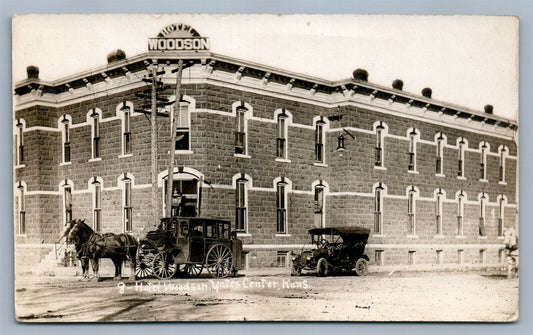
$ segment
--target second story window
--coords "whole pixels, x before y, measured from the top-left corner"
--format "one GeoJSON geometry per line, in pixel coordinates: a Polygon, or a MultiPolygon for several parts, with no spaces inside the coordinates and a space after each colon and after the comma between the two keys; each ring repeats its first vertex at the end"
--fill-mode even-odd
{"type": "Polygon", "coordinates": [[[489,150],[489,148],[486,142],[482,142],[480,149],[480,180],[485,181],[487,180],[487,173],[486,175],[487,169],[487,154],[489,150]]]}
{"type": "Polygon", "coordinates": [[[17,165],[22,165],[25,163],[24,146],[24,126],[23,121],[19,119],[16,125],[17,129],[16,140],[17,138],[17,146],[16,151],[17,159],[16,161],[17,165]]]}
{"type": "Polygon", "coordinates": [[[506,179],[505,180],[505,176],[506,168],[505,170],[506,165],[505,163],[508,152],[507,146],[502,146],[500,147],[499,164],[499,182],[501,183],[505,183],[506,179]]]}
{"type": "Polygon", "coordinates": [[[461,137],[458,141],[458,177],[463,178],[464,178],[464,153],[466,145],[466,141],[461,137]]]}
{"type": "Polygon", "coordinates": [[[325,161],[325,149],[324,145],[325,141],[324,127],[325,123],[321,117],[320,119],[316,121],[315,130],[315,161],[319,163],[324,163],[325,161]]]}
{"type": "Polygon", "coordinates": [[[411,171],[416,171],[416,151],[417,133],[415,129],[413,127],[409,133],[409,149],[408,153],[409,159],[408,170],[411,171]]]}
{"type": "Polygon", "coordinates": [[[441,189],[439,188],[436,192],[435,212],[436,228],[436,235],[442,235],[443,233],[442,220],[442,211],[444,195],[441,189]]]}
{"type": "Polygon", "coordinates": [[[416,210],[416,194],[417,192],[413,185],[409,190],[407,195],[408,199],[408,206],[407,210],[408,218],[408,234],[411,235],[416,235],[416,214],[415,216],[416,210]]]}
{"type": "Polygon", "coordinates": [[[438,137],[436,139],[436,168],[435,173],[438,175],[443,175],[443,155],[445,139],[442,133],[439,133],[438,137]]]}
{"type": "Polygon", "coordinates": [[[122,109],[123,113],[122,128],[122,154],[124,155],[133,153],[132,152],[132,147],[131,140],[132,142],[131,133],[131,109],[128,107],[126,107],[122,109]]]}
{"type": "Polygon", "coordinates": [[[278,182],[276,186],[277,190],[277,198],[276,202],[277,212],[277,228],[276,232],[279,234],[283,234],[287,233],[287,195],[286,188],[287,184],[282,178],[282,181],[278,182]]]}
{"type": "Polygon", "coordinates": [[[176,131],[176,135],[175,150],[180,151],[186,151],[190,150],[190,117],[189,104],[182,101],[179,105],[179,111],[175,114],[178,119],[176,131]]]}
{"type": "Polygon", "coordinates": [[[378,167],[382,167],[384,166],[383,162],[384,154],[383,150],[384,148],[384,131],[385,129],[381,121],[376,127],[376,137],[375,158],[375,166],[378,167]]]}
{"type": "Polygon", "coordinates": [[[462,190],[458,193],[457,200],[457,223],[458,221],[457,228],[457,236],[464,236],[464,210],[465,196],[462,190]]]}
{"type": "Polygon", "coordinates": [[[479,228],[479,236],[486,236],[486,231],[485,227],[486,223],[485,221],[486,217],[486,206],[487,198],[485,193],[482,193],[479,199],[480,203],[480,207],[479,228]]]}
{"type": "Polygon", "coordinates": [[[71,161],[71,152],[70,131],[70,121],[65,114],[64,116],[63,114],[63,119],[61,120],[62,130],[63,148],[62,146],[63,152],[63,163],[67,163],[71,161]]]}
{"type": "Polygon", "coordinates": [[[374,232],[377,234],[383,234],[383,192],[384,188],[380,182],[375,188],[374,193],[374,232]]]}
{"type": "Polygon", "coordinates": [[[287,116],[284,109],[281,114],[278,114],[277,119],[277,133],[276,158],[287,159],[287,116]]]}
{"type": "Polygon", "coordinates": [[[236,109],[235,128],[235,154],[240,154],[245,155],[247,154],[246,149],[246,114],[247,110],[242,106],[236,109]]]}
{"type": "Polygon", "coordinates": [[[94,111],[91,115],[92,121],[92,157],[93,159],[100,158],[100,123],[99,114],[95,112],[94,111]]]}
{"type": "Polygon", "coordinates": [[[246,232],[247,224],[247,182],[249,181],[242,176],[236,180],[235,200],[236,212],[236,217],[235,221],[236,225],[235,230],[238,232],[246,232]]]}

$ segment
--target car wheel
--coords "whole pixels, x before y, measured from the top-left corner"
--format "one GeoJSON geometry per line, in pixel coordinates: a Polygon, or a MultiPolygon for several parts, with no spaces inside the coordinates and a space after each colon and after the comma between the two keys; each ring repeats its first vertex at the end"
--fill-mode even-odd
{"type": "Polygon", "coordinates": [[[291,269],[291,275],[294,276],[300,276],[302,271],[302,270],[300,266],[292,266],[291,269]]]}
{"type": "Polygon", "coordinates": [[[360,258],[359,258],[356,263],[355,266],[355,271],[358,276],[365,276],[368,272],[368,262],[366,259],[360,258]]]}
{"type": "Polygon", "coordinates": [[[326,259],[324,258],[320,258],[317,264],[317,275],[321,277],[327,276],[329,271],[328,267],[328,263],[326,259]]]}

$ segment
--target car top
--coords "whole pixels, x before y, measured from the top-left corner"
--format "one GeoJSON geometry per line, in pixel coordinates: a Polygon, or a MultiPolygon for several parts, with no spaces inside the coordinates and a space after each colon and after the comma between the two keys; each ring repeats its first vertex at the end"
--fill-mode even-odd
{"type": "Polygon", "coordinates": [[[353,226],[351,227],[337,227],[321,228],[317,228],[309,229],[308,232],[312,235],[340,235],[345,243],[357,243],[361,242],[366,244],[370,233],[370,229],[362,227],[353,226]]]}

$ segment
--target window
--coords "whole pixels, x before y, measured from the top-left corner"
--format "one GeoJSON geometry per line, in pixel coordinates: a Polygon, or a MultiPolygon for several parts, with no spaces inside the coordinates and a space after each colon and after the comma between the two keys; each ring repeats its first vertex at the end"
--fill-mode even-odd
{"type": "Polygon", "coordinates": [[[464,262],[464,250],[460,249],[458,250],[457,251],[458,259],[458,263],[461,264],[465,263],[464,262]]]}
{"type": "Polygon", "coordinates": [[[443,250],[436,250],[436,263],[439,264],[443,264],[443,250]]]}
{"type": "Polygon", "coordinates": [[[479,236],[486,236],[485,226],[486,210],[486,203],[487,199],[485,193],[482,193],[480,199],[479,198],[480,204],[480,209],[479,228],[479,236]]]}
{"type": "Polygon", "coordinates": [[[325,192],[324,194],[325,187],[320,180],[318,185],[315,186],[314,193],[314,227],[325,227],[325,192]]]}
{"type": "Polygon", "coordinates": [[[94,112],[90,115],[92,119],[92,158],[95,159],[100,157],[100,118],[99,120],[100,115],[96,112],[92,111],[94,112]]]}
{"type": "Polygon", "coordinates": [[[63,129],[62,128],[63,147],[63,162],[66,163],[71,161],[71,153],[70,132],[70,121],[67,117],[65,114],[62,119],[61,122],[63,129]]]}
{"type": "Polygon", "coordinates": [[[375,158],[375,166],[378,167],[383,167],[383,162],[384,132],[384,128],[381,121],[380,121],[378,126],[376,128],[376,137],[375,158]]]}
{"type": "Polygon", "coordinates": [[[383,250],[376,250],[375,253],[375,264],[378,265],[383,265],[383,250]]]}
{"type": "Polygon", "coordinates": [[[417,192],[413,185],[411,187],[408,192],[408,234],[411,235],[416,235],[416,219],[415,215],[416,209],[415,210],[416,202],[415,200],[417,192]]]}
{"type": "Polygon", "coordinates": [[[320,119],[316,121],[315,132],[315,161],[319,163],[324,163],[325,161],[325,150],[324,146],[325,138],[324,129],[325,121],[324,123],[322,116],[320,119]]]}
{"type": "Polygon", "coordinates": [[[277,228],[276,232],[279,234],[287,233],[287,196],[286,189],[287,183],[283,180],[277,183],[277,228]]]}
{"type": "Polygon", "coordinates": [[[65,220],[64,224],[67,225],[71,222],[73,218],[72,216],[73,208],[72,210],[73,205],[72,202],[72,190],[71,186],[65,183],[64,188],[63,186],[64,207],[64,220],[65,220]]]}
{"type": "Polygon", "coordinates": [[[247,110],[243,106],[236,108],[235,131],[235,154],[240,154],[245,155],[247,154],[246,149],[246,128],[247,130],[246,123],[246,114],[247,110]]]}
{"type": "Polygon", "coordinates": [[[130,154],[132,153],[131,136],[131,111],[130,107],[125,106],[122,110],[123,114],[122,127],[122,153],[123,155],[130,154]]]}
{"type": "Polygon", "coordinates": [[[413,127],[409,133],[409,149],[408,153],[409,159],[408,170],[411,171],[416,171],[416,147],[417,137],[418,135],[415,128],[414,129],[413,127]]]}
{"type": "Polygon", "coordinates": [[[177,118],[176,139],[175,146],[175,150],[187,151],[190,150],[190,119],[189,104],[182,102],[179,105],[179,110],[176,116],[177,118]]]}
{"type": "Polygon", "coordinates": [[[506,200],[504,196],[500,195],[499,198],[498,204],[499,208],[498,213],[498,236],[501,237],[503,236],[504,222],[505,208],[505,204],[506,200]]]}
{"type": "Polygon", "coordinates": [[[123,226],[125,232],[132,232],[133,230],[132,220],[133,216],[132,209],[132,180],[125,175],[123,181],[124,185],[123,194],[124,199],[123,200],[123,226]]]}
{"type": "Polygon", "coordinates": [[[277,126],[277,135],[276,158],[287,159],[287,119],[288,115],[285,113],[284,109],[281,114],[278,115],[277,126]]]}
{"type": "MultiPolygon", "coordinates": [[[[171,208],[171,216],[196,217],[198,210],[198,179],[192,178],[188,179],[184,179],[183,175],[178,176],[174,176],[172,189],[171,208]]],[[[164,193],[165,197],[162,203],[164,213],[166,206],[165,202],[167,191],[167,180],[165,177],[164,189],[165,189],[164,193]]],[[[189,174],[184,176],[190,176],[189,174]]]]}
{"type": "Polygon", "coordinates": [[[23,136],[24,129],[24,125],[23,120],[19,119],[16,125],[17,129],[17,146],[16,150],[17,160],[17,165],[23,165],[25,161],[24,148],[24,134],[23,136]]]}
{"type": "Polygon", "coordinates": [[[457,197],[457,223],[458,221],[457,230],[457,235],[459,236],[463,236],[464,234],[464,208],[465,196],[463,192],[464,191],[460,191],[457,197]]]}
{"type": "Polygon", "coordinates": [[[17,187],[18,195],[18,196],[16,200],[17,201],[18,219],[18,234],[22,235],[26,233],[26,216],[25,205],[26,201],[25,196],[25,185],[21,182],[20,181],[17,187]]]}
{"type": "Polygon", "coordinates": [[[458,141],[458,177],[463,178],[464,176],[464,152],[466,144],[465,140],[461,137],[458,141]]]}
{"type": "Polygon", "coordinates": [[[438,176],[443,174],[443,152],[445,141],[445,139],[442,133],[439,133],[437,138],[436,141],[436,168],[435,172],[438,176]]]}
{"type": "Polygon", "coordinates": [[[247,198],[247,192],[246,185],[248,180],[241,176],[241,178],[237,179],[236,184],[236,200],[235,198],[236,206],[236,232],[245,232],[247,225],[247,216],[246,209],[247,201],[246,196],[247,198]]]}
{"type": "Polygon", "coordinates": [[[436,230],[436,235],[441,235],[443,234],[442,225],[442,210],[444,195],[441,189],[439,188],[436,194],[435,210],[436,230]]]}
{"type": "Polygon", "coordinates": [[[374,232],[377,234],[382,234],[383,232],[383,188],[380,182],[376,188],[375,186],[374,209],[374,232]]]}
{"type": "Polygon", "coordinates": [[[416,263],[416,251],[408,251],[408,264],[412,264],[411,265],[416,263]]]}
{"type": "Polygon", "coordinates": [[[505,183],[505,168],[506,164],[505,163],[506,157],[508,153],[508,150],[506,146],[501,146],[500,148],[499,167],[499,182],[504,183],[505,183]]]}
{"type": "Polygon", "coordinates": [[[487,152],[489,148],[486,142],[482,142],[480,149],[480,176],[480,180],[485,181],[487,180],[486,171],[487,156],[487,152]]]}
{"type": "Polygon", "coordinates": [[[93,183],[93,227],[94,231],[99,232],[101,229],[101,193],[102,189],[101,188],[101,184],[97,179],[95,176],[92,185],[93,183]]]}
{"type": "Polygon", "coordinates": [[[480,249],[479,252],[479,261],[482,265],[483,264],[486,262],[486,250],[484,249],[480,249]]]}
{"type": "Polygon", "coordinates": [[[286,251],[277,251],[277,256],[276,265],[279,267],[285,267],[288,265],[287,258],[288,252],[286,251]]]}

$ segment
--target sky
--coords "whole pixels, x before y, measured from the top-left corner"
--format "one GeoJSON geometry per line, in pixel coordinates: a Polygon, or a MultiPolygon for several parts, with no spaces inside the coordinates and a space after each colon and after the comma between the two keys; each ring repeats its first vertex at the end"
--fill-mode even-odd
{"type": "Polygon", "coordinates": [[[329,80],[349,79],[355,69],[361,68],[369,71],[369,82],[390,87],[393,80],[401,78],[404,83],[404,91],[419,94],[424,87],[432,88],[433,98],[481,111],[486,104],[494,105],[494,114],[514,120],[518,118],[518,21],[515,17],[492,16],[321,15],[155,15],[111,15],[21,15],[13,18],[13,81],[17,82],[26,78],[26,65],[39,66],[41,79],[50,81],[107,64],[106,55],[116,49],[123,49],[128,57],[146,52],[148,38],[157,36],[160,30],[172,23],[191,24],[202,36],[209,37],[212,52],[329,80]]]}

